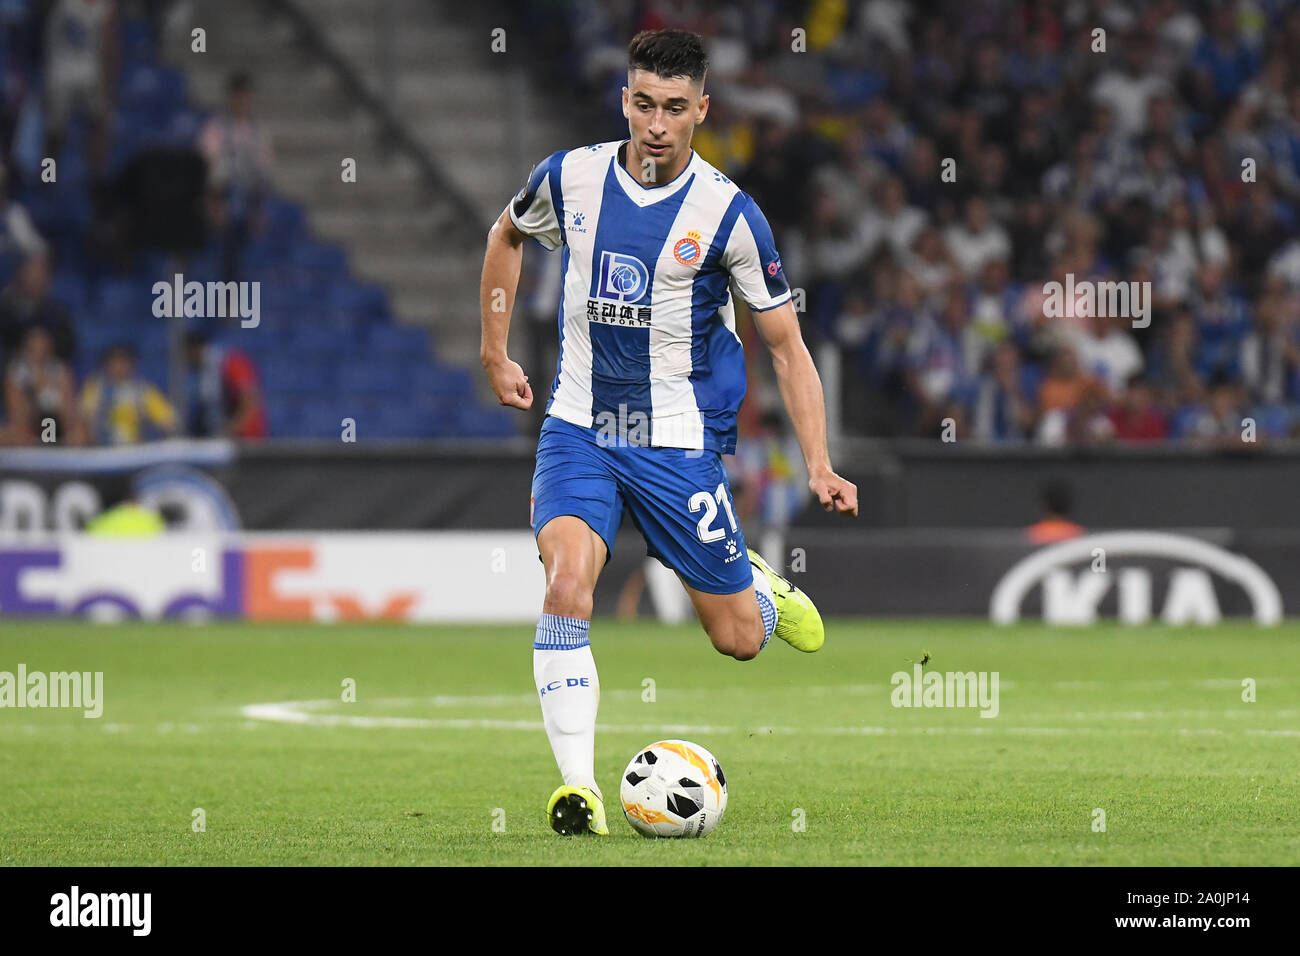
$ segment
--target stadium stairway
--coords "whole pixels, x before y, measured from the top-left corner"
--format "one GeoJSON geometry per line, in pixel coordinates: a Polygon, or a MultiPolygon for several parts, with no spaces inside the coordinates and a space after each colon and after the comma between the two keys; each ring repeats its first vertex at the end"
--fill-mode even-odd
{"type": "MultiPolygon", "coordinates": [[[[449,206],[466,205],[425,198],[411,186],[420,176],[375,151],[366,118],[348,110],[349,100],[334,91],[328,72],[318,68],[277,22],[260,20],[258,5],[235,3],[197,8],[194,21],[211,25],[207,53],[189,50],[189,25],[173,34],[182,43],[156,43],[148,23],[138,18],[125,18],[109,178],[116,177],[142,148],[192,143],[206,115],[200,101],[219,103],[228,69],[254,65],[273,108],[263,116],[277,138],[280,152],[274,192],[264,207],[266,230],[245,249],[244,274],[261,282],[261,321],[255,332],[237,327],[221,330],[219,340],[249,353],[259,368],[273,436],[339,438],[342,418],[355,417],[359,435],[367,438],[504,437],[517,434],[519,418],[474,394],[487,391],[473,369],[446,361],[454,352],[431,340],[429,325],[394,322],[389,289],[374,281],[358,281],[350,252],[370,229],[380,243],[390,234],[444,226],[449,206]],[[321,212],[364,222],[348,229],[344,244],[324,241],[308,220],[321,212]],[[343,156],[355,157],[362,172],[357,183],[342,183],[339,162],[343,156]],[[320,122],[291,122],[305,113],[328,117],[320,122]],[[292,197],[311,199],[311,217],[292,197]]],[[[25,151],[15,195],[55,250],[54,292],[72,311],[78,343],[74,360],[79,381],[93,370],[105,345],[125,340],[136,345],[143,377],[162,386],[168,379],[167,331],[152,319],[152,284],[170,273],[174,263],[158,252],[136,251],[115,267],[88,255],[87,238],[91,223],[86,124],[75,117],[60,157],[58,182],[43,185],[32,171],[40,166],[40,153],[25,151]]],[[[216,242],[182,262],[187,278],[201,281],[221,278],[216,242]]],[[[417,153],[416,162],[426,183],[430,172],[417,153]]],[[[477,321],[472,319],[474,354],[477,359],[477,321]]],[[[437,271],[426,257],[422,270],[437,271]]]]}
{"type": "MultiPolygon", "coordinates": [[[[387,288],[395,315],[403,321],[431,327],[440,359],[476,369],[479,343],[477,278],[482,262],[482,242],[493,219],[522,182],[532,164],[558,147],[541,142],[525,115],[544,115],[520,73],[493,63],[487,31],[462,19],[447,5],[429,0],[386,0],[380,3],[357,3],[353,0],[315,0],[297,5],[367,87],[383,100],[476,211],[477,222],[464,223],[465,215],[438,208],[422,189],[418,170],[407,158],[379,149],[374,122],[339,89],[330,70],[294,42],[294,29],[265,0],[198,0],[194,23],[209,24],[208,54],[185,59],[194,89],[208,105],[220,103],[225,78],[233,68],[247,68],[256,76],[258,112],[272,130],[277,157],[276,188],[307,206],[314,231],[345,246],[356,275],[387,288]],[[343,156],[357,159],[357,183],[342,184],[339,164],[343,156]],[[383,40],[385,23],[396,24],[390,49],[383,40]],[[501,116],[519,115],[519,123],[502,123],[501,116]]],[[[490,398],[480,385],[478,398],[490,398]]]]}

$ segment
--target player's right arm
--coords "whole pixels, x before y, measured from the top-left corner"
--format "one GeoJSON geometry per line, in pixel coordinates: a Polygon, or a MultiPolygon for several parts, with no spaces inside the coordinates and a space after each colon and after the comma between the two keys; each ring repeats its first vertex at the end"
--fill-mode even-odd
{"type": "Polygon", "coordinates": [[[508,331],[522,265],[522,245],[526,238],[533,237],[548,250],[554,250],[564,243],[563,229],[558,217],[560,170],[566,151],[559,150],[534,167],[519,194],[513,198],[489,232],[481,282],[480,299],[482,326],[481,360],[500,404],[526,409],[532,407],[532,392],[522,368],[507,357],[508,331]]]}
{"type": "Polygon", "coordinates": [[[531,407],[533,395],[527,377],[520,366],[509,358],[507,352],[508,331],[522,265],[522,245],[527,237],[514,226],[507,206],[489,232],[481,279],[480,300],[482,331],[480,358],[492,388],[501,404],[526,409],[531,407]]]}

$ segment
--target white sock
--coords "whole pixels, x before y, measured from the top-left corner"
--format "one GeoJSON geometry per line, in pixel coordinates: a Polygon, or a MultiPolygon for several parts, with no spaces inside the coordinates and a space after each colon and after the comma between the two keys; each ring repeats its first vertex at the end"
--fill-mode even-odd
{"type": "Polygon", "coordinates": [[[766,646],[774,631],[778,616],[770,584],[765,574],[757,567],[751,565],[753,576],[756,600],[758,604],[764,627],[765,637],[760,647],[760,651],[766,646]]]}
{"type": "Polygon", "coordinates": [[[534,678],[540,697],[545,729],[564,782],[569,785],[587,787],[603,798],[594,776],[594,738],[599,695],[598,677],[589,642],[589,621],[543,613],[539,621],[534,644],[534,678]]]}

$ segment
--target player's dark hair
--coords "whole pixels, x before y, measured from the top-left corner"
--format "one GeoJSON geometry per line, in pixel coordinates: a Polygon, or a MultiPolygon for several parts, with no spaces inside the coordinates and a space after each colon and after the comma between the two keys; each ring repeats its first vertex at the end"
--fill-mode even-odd
{"type": "Polygon", "coordinates": [[[692,32],[676,29],[663,29],[651,31],[642,31],[633,38],[628,47],[628,70],[641,70],[653,73],[662,78],[685,76],[698,83],[703,83],[708,67],[708,59],[702,37],[692,32]]]}

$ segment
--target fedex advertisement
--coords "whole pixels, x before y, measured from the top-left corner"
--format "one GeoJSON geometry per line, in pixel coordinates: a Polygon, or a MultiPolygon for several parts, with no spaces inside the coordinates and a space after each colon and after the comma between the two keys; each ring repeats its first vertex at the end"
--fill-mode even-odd
{"type": "Polygon", "coordinates": [[[217,619],[308,621],[358,620],[503,622],[534,621],[544,595],[545,577],[531,532],[383,533],[232,534],[174,532],[147,539],[100,538],[81,534],[0,537],[0,618],[70,616],[98,620],[217,619]]]}

